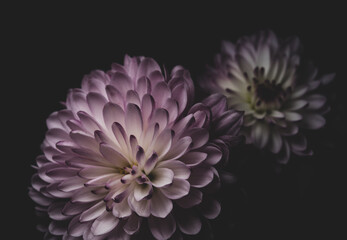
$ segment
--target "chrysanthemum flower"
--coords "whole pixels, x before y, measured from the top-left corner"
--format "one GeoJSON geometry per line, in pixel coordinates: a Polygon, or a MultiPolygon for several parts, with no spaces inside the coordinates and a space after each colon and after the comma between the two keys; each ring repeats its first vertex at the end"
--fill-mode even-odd
{"type": "Polygon", "coordinates": [[[211,67],[201,82],[202,87],[208,91],[221,93],[227,97],[229,107],[244,112],[244,121],[242,131],[246,138],[246,143],[251,143],[261,149],[266,148],[276,155],[280,163],[287,163],[291,152],[300,155],[309,155],[313,152],[307,148],[307,140],[300,129],[319,129],[326,123],[322,115],[328,109],[325,97],[313,92],[319,85],[329,83],[333,78],[335,74],[330,74],[317,78],[317,69],[311,65],[307,70],[300,68],[300,56],[299,52],[300,44],[298,38],[291,38],[284,41],[279,40],[272,31],[266,31],[250,36],[239,39],[235,45],[229,42],[223,42],[221,53],[215,57],[215,67],[211,67]]]}
{"type": "Polygon", "coordinates": [[[223,154],[236,137],[242,122],[241,114],[232,110],[226,111],[226,100],[219,95],[215,95],[191,107],[194,94],[194,87],[188,71],[179,66],[174,68],[169,76],[164,75],[158,65],[153,59],[141,57],[130,58],[126,55],[124,65],[113,64],[111,70],[106,73],[102,71],[94,71],[83,79],[82,88],[69,90],[66,102],[66,109],[55,112],[47,119],[48,130],[42,148],[44,155],[37,157],[37,173],[33,177],[29,195],[38,204],[37,210],[47,213],[51,220],[46,235],[52,238],[61,236],[65,239],[129,239],[143,228],[147,228],[156,239],[168,239],[173,236],[180,238],[182,233],[192,235],[197,234],[201,228],[200,216],[211,219],[216,217],[221,209],[219,203],[207,195],[212,189],[218,187],[218,173],[213,166],[228,154],[223,154]],[[209,134],[212,129],[214,134],[209,134]]]}

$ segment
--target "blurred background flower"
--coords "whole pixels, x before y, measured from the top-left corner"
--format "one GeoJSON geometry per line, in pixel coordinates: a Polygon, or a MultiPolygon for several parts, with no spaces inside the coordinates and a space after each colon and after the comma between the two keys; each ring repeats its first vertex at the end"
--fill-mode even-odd
{"type": "Polygon", "coordinates": [[[244,120],[242,132],[246,137],[246,143],[253,144],[260,149],[266,149],[275,154],[278,162],[284,164],[288,162],[291,153],[298,155],[312,155],[312,151],[308,146],[305,134],[304,135],[302,129],[318,129],[324,126],[325,120],[323,116],[329,109],[325,96],[317,93],[317,88],[322,85],[326,85],[334,79],[335,74],[319,75],[317,69],[310,63],[301,63],[301,45],[299,39],[295,37],[284,40],[278,39],[272,31],[262,31],[254,35],[242,37],[234,44],[225,40],[222,44],[221,53],[216,56],[214,66],[208,68],[206,75],[202,78],[201,85],[205,90],[211,93],[221,93],[227,97],[229,108],[244,112],[244,120]]]}
{"type": "Polygon", "coordinates": [[[32,178],[32,187],[29,192],[30,197],[38,204],[36,209],[44,215],[47,214],[51,220],[48,228],[41,228],[46,234],[46,238],[53,239],[63,236],[63,239],[130,239],[132,235],[143,240],[144,232],[149,232],[156,239],[182,238],[182,234],[194,235],[200,232],[203,219],[215,219],[220,213],[220,204],[210,195],[219,189],[219,175],[214,166],[222,160],[227,161],[230,146],[238,141],[237,135],[242,123],[242,114],[233,110],[227,110],[226,100],[224,96],[216,94],[192,106],[194,95],[194,87],[189,72],[180,66],[176,66],[169,75],[161,70],[158,64],[151,58],[125,56],[124,66],[114,63],[108,72],[95,71],[83,78],[82,87],[70,90],[65,104],[66,109],[55,112],[47,119],[48,130],[42,146],[43,155],[37,157],[37,171],[32,178]]]}

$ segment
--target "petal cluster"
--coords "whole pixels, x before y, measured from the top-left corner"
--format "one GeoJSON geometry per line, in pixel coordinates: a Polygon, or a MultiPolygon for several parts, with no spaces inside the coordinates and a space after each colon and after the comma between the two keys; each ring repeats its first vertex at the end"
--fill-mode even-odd
{"type": "Polygon", "coordinates": [[[320,85],[328,83],[334,78],[334,74],[330,74],[317,78],[317,69],[312,66],[305,69],[300,65],[300,41],[296,38],[291,38],[281,42],[272,31],[265,31],[239,39],[236,44],[223,41],[221,53],[215,57],[215,67],[210,67],[206,75],[200,83],[207,91],[220,93],[227,97],[229,107],[244,112],[244,121],[242,131],[248,141],[261,149],[266,148],[276,155],[280,163],[287,163],[291,152],[300,155],[309,155],[313,152],[307,148],[307,141],[300,129],[319,129],[326,123],[323,115],[328,109],[325,97],[314,92],[320,85]]]}
{"type": "Polygon", "coordinates": [[[226,99],[220,95],[213,95],[203,102],[192,105],[194,94],[194,87],[188,71],[179,66],[175,67],[169,75],[164,74],[158,64],[152,58],[125,56],[124,65],[114,63],[108,72],[96,71],[84,77],[81,88],[69,90],[65,109],[55,112],[47,119],[48,130],[42,146],[43,154],[37,158],[37,172],[33,177],[29,195],[38,205],[36,209],[47,214],[51,220],[46,235],[52,237],[67,239],[129,239],[139,233],[142,228],[148,229],[155,239],[168,239],[173,236],[180,238],[182,233],[191,235],[199,233],[201,226],[201,217],[212,219],[218,215],[220,208],[219,203],[208,195],[207,187],[216,189],[218,185],[218,173],[214,166],[227,156],[229,146],[235,141],[242,122],[241,114],[233,110],[227,110],[226,99]]]}

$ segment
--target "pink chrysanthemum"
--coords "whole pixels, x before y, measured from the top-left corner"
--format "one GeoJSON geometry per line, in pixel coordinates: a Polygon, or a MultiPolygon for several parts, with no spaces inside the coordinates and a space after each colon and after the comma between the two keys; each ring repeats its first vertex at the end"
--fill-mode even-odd
{"type": "Polygon", "coordinates": [[[321,128],[325,123],[323,115],[328,109],[325,97],[314,92],[319,85],[329,82],[333,79],[334,74],[329,74],[317,79],[317,69],[312,66],[304,71],[299,71],[300,57],[300,42],[296,37],[283,41],[279,40],[272,31],[267,31],[241,38],[235,45],[229,42],[223,42],[221,54],[216,55],[215,66],[211,67],[201,83],[202,87],[210,92],[223,94],[228,98],[228,107],[244,112],[244,123],[241,131],[246,137],[246,142],[253,144],[261,149],[266,148],[275,154],[280,163],[285,163],[289,160],[291,152],[300,155],[309,155],[313,152],[307,148],[307,141],[301,130],[302,128],[311,129],[321,128]]]}
{"type": "Polygon", "coordinates": [[[114,64],[109,72],[95,71],[83,79],[82,88],[69,91],[66,103],[66,109],[53,113],[47,120],[48,131],[42,147],[44,155],[37,157],[37,173],[33,177],[29,195],[38,204],[37,210],[47,213],[51,220],[45,236],[67,239],[130,239],[137,236],[141,228],[148,228],[155,239],[168,239],[173,236],[180,238],[182,233],[193,235],[201,230],[201,216],[211,219],[219,215],[220,207],[218,202],[209,197],[205,190],[208,185],[210,190],[218,186],[218,173],[214,167],[223,157],[229,157],[225,153],[237,134],[243,119],[239,113],[231,110],[226,111],[226,101],[221,95],[214,95],[190,108],[194,93],[194,87],[188,71],[178,66],[173,69],[170,76],[163,75],[161,69],[153,59],[141,57],[130,58],[126,55],[124,65],[114,64]]]}

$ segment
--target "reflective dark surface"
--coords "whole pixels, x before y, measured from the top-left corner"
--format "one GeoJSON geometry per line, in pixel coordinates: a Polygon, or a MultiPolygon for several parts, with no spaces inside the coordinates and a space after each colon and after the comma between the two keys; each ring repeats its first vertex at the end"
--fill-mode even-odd
{"type": "MultiPolygon", "coordinates": [[[[3,208],[6,209],[5,228],[16,239],[24,239],[16,236],[23,234],[27,239],[42,239],[42,234],[35,229],[40,220],[35,216],[34,204],[27,195],[30,178],[34,171],[30,166],[40,152],[40,146],[46,130],[45,121],[50,113],[61,108],[60,101],[64,101],[69,88],[79,87],[83,76],[95,69],[108,70],[112,62],[122,62],[124,54],[149,56],[170,68],[179,64],[190,70],[194,81],[204,72],[206,64],[211,64],[214,56],[220,49],[220,43],[223,39],[234,41],[243,35],[270,28],[281,38],[297,35],[304,46],[305,56],[313,61],[321,73],[337,72],[335,81],[320,91],[328,97],[332,110],[326,115],[327,125],[323,129],[305,133],[315,153],[313,157],[303,158],[294,156],[286,166],[276,166],[271,156],[250,147],[241,145],[231,151],[231,162],[225,168],[235,174],[238,180],[236,184],[224,185],[218,196],[223,205],[220,217],[206,225],[198,237],[186,239],[203,239],[213,234],[215,239],[294,239],[323,237],[332,239],[345,227],[339,219],[343,215],[342,206],[346,180],[344,148],[346,132],[346,89],[343,84],[346,80],[345,59],[346,50],[342,32],[343,16],[337,12],[338,7],[305,8],[301,6],[283,6],[277,9],[264,6],[189,6],[172,3],[173,7],[169,5],[158,9],[147,6],[119,6],[43,5],[10,6],[4,34],[7,65],[3,66],[10,75],[2,77],[2,97],[9,93],[2,103],[5,134],[7,147],[3,149],[7,154],[2,159],[3,183],[5,187],[2,191],[3,208]]],[[[205,95],[196,84],[196,100],[202,99],[205,95]]]]}

